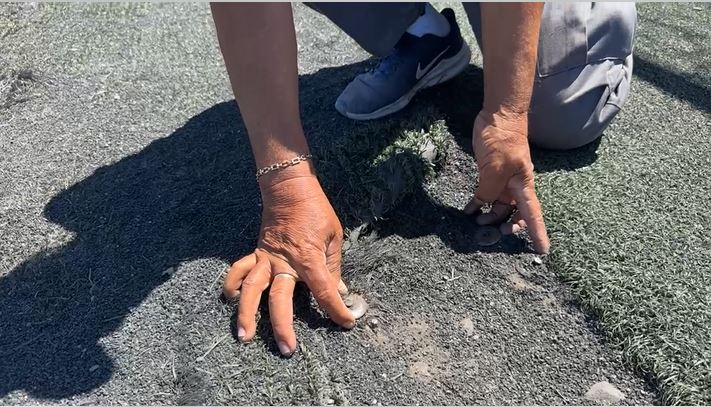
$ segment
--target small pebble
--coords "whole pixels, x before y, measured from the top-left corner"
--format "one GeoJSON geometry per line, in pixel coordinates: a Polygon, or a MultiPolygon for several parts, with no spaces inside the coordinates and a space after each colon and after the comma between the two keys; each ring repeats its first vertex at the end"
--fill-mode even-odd
{"type": "Polygon", "coordinates": [[[372,318],[368,321],[368,325],[372,328],[374,329],[378,327],[380,323],[378,319],[376,318],[372,318]]]}
{"type": "Polygon", "coordinates": [[[329,405],[333,405],[335,402],[335,400],[330,398],[326,398],[328,399],[325,399],[325,404],[329,405]]]}
{"type": "Polygon", "coordinates": [[[162,273],[162,275],[172,276],[175,272],[176,271],[175,267],[171,267],[173,266],[166,268],[162,273]]]}
{"type": "Polygon", "coordinates": [[[540,257],[536,256],[534,256],[533,260],[533,264],[538,265],[542,265],[543,263],[542,259],[540,257]]]}
{"type": "Polygon", "coordinates": [[[373,399],[370,404],[373,405],[377,405],[378,401],[375,399],[373,399]]]}
{"type": "Polygon", "coordinates": [[[479,246],[490,246],[494,245],[499,242],[501,238],[501,234],[498,228],[490,226],[480,226],[475,233],[475,240],[479,246]]]}
{"type": "Polygon", "coordinates": [[[437,157],[438,153],[436,145],[430,141],[427,141],[422,147],[421,154],[420,152],[421,157],[430,162],[433,163],[437,157]]]}
{"type": "Polygon", "coordinates": [[[469,336],[473,335],[475,328],[473,322],[470,318],[465,318],[460,321],[460,325],[461,327],[464,331],[467,336],[469,336]]]}
{"type": "Polygon", "coordinates": [[[605,380],[594,384],[585,394],[585,398],[599,404],[602,402],[617,403],[626,398],[625,395],[613,385],[605,380]]]}

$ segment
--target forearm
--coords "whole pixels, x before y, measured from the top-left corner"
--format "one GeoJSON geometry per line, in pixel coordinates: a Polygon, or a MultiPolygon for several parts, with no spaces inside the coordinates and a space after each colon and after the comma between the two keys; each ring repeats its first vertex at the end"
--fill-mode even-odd
{"type": "MultiPolygon", "coordinates": [[[[308,153],[308,146],[304,136],[299,114],[297,52],[291,5],[286,3],[213,3],[211,7],[220,45],[235,97],[248,132],[257,168],[263,167],[293,158],[298,155],[308,153]]],[[[302,164],[278,171],[281,176],[312,171],[310,164],[302,164]]]]}
{"type": "Polygon", "coordinates": [[[505,116],[525,116],[529,108],[535,72],[538,40],[543,3],[481,3],[482,36],[484,67],[484,112],[505,116]]]}

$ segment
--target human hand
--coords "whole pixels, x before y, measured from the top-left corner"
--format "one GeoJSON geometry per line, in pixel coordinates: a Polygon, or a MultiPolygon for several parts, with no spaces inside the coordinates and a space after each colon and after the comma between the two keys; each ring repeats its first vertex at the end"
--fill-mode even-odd
{"type": "Polygon", "coordinates": [[[464,207],[464,212],[471,215],[476,214],[487,202],[492,204],[491,211],[477,216],[477,223],[481,225],[500,223],[506,220],[513,214],[510,221],[501,225],[500,229],[503,234],[516,233],[527,226],[535,250],[543,254],[548,253],[550,245],[544,222],[540,203],[535,193],[533,167],[527,137],[527,118],[525,114],[513,114],[489,113],[482,110],[475,120],[473,132],[473,147],[479,171],[479,185],[472,200],[464,207]]]}
{"type": "Polygon", "coordinates": [[[310,289],[319,305],[326,311],[331,319],[342,327],[349,329],[355,325],[354,316],[344,303],[341,296],[348,292],[341,279],[341,249],[343,237],[341,224],[315,176],[305,175],[278,181],[269,185],[262,185],[263,208],[261,229],[257,249],[233,264],[224,281],[223,292],[227,298],[239,298],[238,317],[238,338],[244,343],[251,342],[256,332],[256,316],[262,292],[270,286],[269,299],[270,318],[275,338],[281,353],[289,357],[296,350],[296,337],[293,327],[293,291],[297,281],[304,281],[310,289]]]}

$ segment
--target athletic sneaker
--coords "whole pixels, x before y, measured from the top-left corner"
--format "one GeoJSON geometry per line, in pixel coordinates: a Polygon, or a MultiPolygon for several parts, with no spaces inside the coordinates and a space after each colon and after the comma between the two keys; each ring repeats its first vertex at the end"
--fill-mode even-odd
{"type": "Polygon", "coordinates": [[[369,71],[357,76],[343,91],[335,103],[335,108],[346,117],[357,120],[366,120],[380,118],[403,109],[419,90],[447,81],[462,72],[470,62],[470,49],[463,40],[452,9],[446,9],[442,11],[450,26],[449,34],[445,37],[427,34],[419,38],[406,32],[398,42],[391,54],[381,60],[377,66],[369,71]]]}

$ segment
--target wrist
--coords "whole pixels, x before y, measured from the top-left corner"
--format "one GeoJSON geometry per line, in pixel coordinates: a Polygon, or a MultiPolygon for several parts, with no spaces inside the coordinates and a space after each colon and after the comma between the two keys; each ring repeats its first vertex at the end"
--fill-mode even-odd
{"type": "Polygon", "coordinates": [[[279,184],[293,179],[302,178],[316,178],[316,172],[311,157],[294,165],[293,165],[268,172],[258,177],[257,181],[261,191],[265,191],[271,189],[279,184]]]}
{"type": "Polygon", "coordinates": [[[271,128],[250,132],[250,136],[257,172],[257,181],[261,191],[265,191],[280,183],[291,179],[305,177],[315,177],[316,173],[305,137],[299,125],[276,126],[280,129],[276,130],[271,128]],[[272,166],[277,166],[299,158],[303,159],[290,165],[268,170],[261,175],[259,172],[272,166]]]}
{"type": "Polygon", "coordinates": [[[483,120],[486,125],[498,128],[508,133],[513,133],[521,135],[527,139],[528,133],[528,112],[508,108],[504,106],[499,106],[494,109],[489,109],[485,108],[480,111],[478,115],[479,119],[483,120]]]}
{"type": "Polygon", "coordinates": [[[314,190],[314,186],[320,190],[320,185],[316,176],[316,172],[313,164],[309,159],[292,166],[268,173],[259,178],[258,182],[263,204],[265,207],[273,207],[290,206],[303,200],[312,198],[318,193],[314,190]]]}

